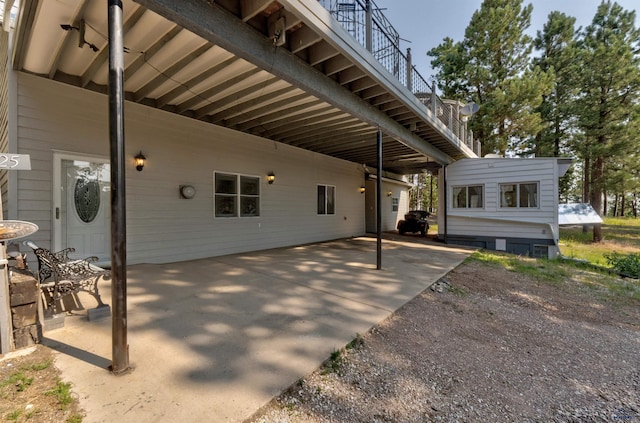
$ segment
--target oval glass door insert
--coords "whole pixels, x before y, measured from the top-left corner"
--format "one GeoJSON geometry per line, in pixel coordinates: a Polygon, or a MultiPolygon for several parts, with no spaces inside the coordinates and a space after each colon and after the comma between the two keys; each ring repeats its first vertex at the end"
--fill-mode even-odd
{"type": "Polygon", "coordinates": [[[80,177],[76,180],[75,187],[74,199],[76,211],[78,216],[83,222],[88,223],[92,222],[98,214],[100,206],[100,187],[98,181],[94,180],[90,180],[84,177],[80,177]]]}

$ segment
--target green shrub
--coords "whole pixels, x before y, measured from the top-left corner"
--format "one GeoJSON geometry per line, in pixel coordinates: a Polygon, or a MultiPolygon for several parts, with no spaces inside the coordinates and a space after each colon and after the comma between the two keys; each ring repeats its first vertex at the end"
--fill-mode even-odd
{"type": "Polygon", "coordinates": [[[636,253],[633,253],[626,255],[615,252],[604,254],[608,264],[617,272],[622,275],[636,278],[640,278],[640,254],[636,253]]]}

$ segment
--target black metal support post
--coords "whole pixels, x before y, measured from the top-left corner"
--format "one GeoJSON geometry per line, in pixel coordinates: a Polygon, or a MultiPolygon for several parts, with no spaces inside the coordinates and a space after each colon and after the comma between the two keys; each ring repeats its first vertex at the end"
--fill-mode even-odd
{"type": "Polygon", "coordinates": [[[376,191],[376,206],[377,210],[376,215],[377,241],[377,262],[376,269],[379,270],[382,268],[382,195],[382,133],[380,129],[377,130],[377,168],[376,191]]]}
{"type": "Polygon", "coordinates": [[[444,214],[443,218],[444,226],[443,233],[444,239],[444,243],[447,244],[448,242],[447,238],[448,234],[448,216],[447,218],[448,212],[447,205],[448,201],[447,194],[448,189],[447,184],[447,165],[443,165],[442,169],[443,175],[442,181],[443,183],[443,201],[441,206],[439,202],[438,214],[442,210],[444,214]]]}
{"type": "Polygon", "coordinates": [[[109,78],[108,94],[109,100],[109,124],[111,179],[111,243],[112,301],[112,362],[111,371],[115,374],[121,374],[129,370],[129,354],[127,340],[126,280],[126,212],[125,189],[124,112],[124,89],[123,85],[124,71],[123,18],[123,6],[121,0],[108,0],[109,78]]]}

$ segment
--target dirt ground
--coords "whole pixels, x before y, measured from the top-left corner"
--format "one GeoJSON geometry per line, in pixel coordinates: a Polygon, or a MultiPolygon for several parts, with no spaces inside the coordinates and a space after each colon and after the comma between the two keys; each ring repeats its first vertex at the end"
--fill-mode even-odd
{"type": "Polygon", "coordinates": [[[615,300],[572,279],[553,284],[537,281],[531,277],[470,261],[446,275],[445,283],[439,283],[412,300],[381,324],[359,337],[343,351],[334,353],[321,369],[301,380],[254,416],[252,422],[592,422],[640,422],[640,303],[626,299],[615,300]]]}
{"type": "MultiPolygon", "coordinates": [[[[538,281],[530,277],[471,261],[450,272],[442,282],[425,291],[369,332],[357,337],[348,349],[335,353],[325,366],[297,383],[254,416],[250,422],[345,422],[640,422],[640,302],[630,300],[616,300],[571,279],[553,284],[538,281]]],[[[40,345],[34,353],[23,356],[3,357],[0,362],[0,421],[31,422],[80,422],[77,402],[61,407],[52,396],[43,394],[55,387],[60,375],[54,365],[43,368],[42,364],[53,360],[53,352],[40,345]],[[19,371],[33,380],[26,388],[23,382],[8,379],[19,371]]]]}
{"type": "Polygon", "coordinates": [[[69,389],[73,386],[61,384],[61,374],[54,364],[54,353],[45,346],[40,345],[5,355],[0,360],[0,422],[25,422],[80,423],[82,415],[78,408],[78,399],[69,389]]]}

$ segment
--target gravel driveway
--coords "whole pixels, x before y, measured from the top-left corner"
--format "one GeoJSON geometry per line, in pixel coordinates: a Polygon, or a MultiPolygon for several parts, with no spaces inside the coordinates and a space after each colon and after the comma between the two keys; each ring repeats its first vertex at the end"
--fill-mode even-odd
{"type": "Polygon", "coordinates": [[[370,331],[360,336],[344,351],[334,353],[325,366],[297,383],[254,416],[252,422],[579,422],[640,422],[640,303],[627,299],[614,299],[571,279],[555,284],[540,282],[530,277],[471,261],[448,274],[441,289],[427,290],[370,331]]]}

